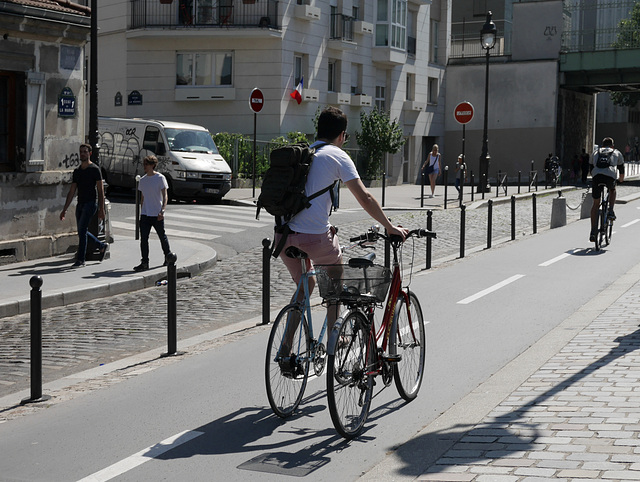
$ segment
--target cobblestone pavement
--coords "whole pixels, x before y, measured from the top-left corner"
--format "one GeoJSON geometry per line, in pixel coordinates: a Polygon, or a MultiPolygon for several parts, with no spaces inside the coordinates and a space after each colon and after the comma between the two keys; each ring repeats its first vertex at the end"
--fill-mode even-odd
{"type": "Polygon", "coordinates": [[[637,350],[640,340],[638,317],[640,313],[640,283],[636,283],[613,306],[602,313],[501,403],[476,426],[459,426],[455,431],[461,438],[417,480],[510,482],[536,480],[640,480],[640,374],[637,350]]]}
{"type": "MultiPolygon", "coordinates": [[[[167,340],[166,287],[158,287],[98,300],[45,310],[43,314],[43,379],[44,383],[93,367],[162,346],[167,340]]],[[[261,315],[261,267],[262,253],[261,240],[256,239],[256,248],[221,261],[213,268],[191,279],[183,279],[178,281],[178,341],[182,339],[261,315]]],[[[0,362],[0,397],[29,387],[29,314],[2,319],[0,362]]],[[[433,243],[433,266],[443,259],[459,257],[461,209],[433,210],[433,229],[439,237],[433,243]]],[[[465,210],[466,250],[487,245],[487,208],[465,210]]],[[[293,283],[281,262],[271,262],[271,306],[273,310],[286,304],[293,290],[293,283]]],[[[492,243],[511,236],[511,202],[493,204],[492,243]]],[[[531,235],[533,226],[531,198],[516,201],[516,238],[531,235]]],[[[426,257],[425,240],[415,240],[415,244],[406,243],[403,258],[405,268],[413,261],[416,270],[424,269],[426,257]]],[[[393,222],[409,228],[426,226],[426,211],[388,211],[393,222]]],[[[537,197],[537,231],[549,228],[552,200],[555,194],[537,197]]],[[[580,205],[586,191],[578,190],[563,194],[567,200],[567,223],[580,218],[580,205]]],[[[363,233],[371,224],[371,219],[340,226],[340,236],[343,243],[351,236],[363,233]]],[[[638,187],[624,183],[619,189],[619,197],[637,192],[638,187]]]]}

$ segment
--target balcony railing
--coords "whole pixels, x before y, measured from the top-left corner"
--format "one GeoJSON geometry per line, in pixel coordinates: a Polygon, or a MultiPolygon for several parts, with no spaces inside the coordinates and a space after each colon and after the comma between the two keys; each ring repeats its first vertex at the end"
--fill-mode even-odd
{"type": "Polygon", "coordinates": [[[162,3],[158,0],[131,0],[131,29],[154,27],[240,27],[270,28],[279,29],[278,20],[278,0],[174,0],[170,3],[162,3]]]}
{"type": "Polygon", "coordinates": [[[331,24],[330,39],[337,40],[353,41],[354,24],[355,18],[341,14],[331,14],[331,24]]]}
{"type": "MultiPolygon", "coordinates": [[[[451,36],[451,49],[450,58],[465,58],[484,57],[487,51],[482,48],[479,38],[479,33],[472,36],[451,36]]],[[[502,56],[511,54],[510,48],[507,48],[507,38],[498,36],[494,47],[490,52],[490,56],[502,56]]]]}

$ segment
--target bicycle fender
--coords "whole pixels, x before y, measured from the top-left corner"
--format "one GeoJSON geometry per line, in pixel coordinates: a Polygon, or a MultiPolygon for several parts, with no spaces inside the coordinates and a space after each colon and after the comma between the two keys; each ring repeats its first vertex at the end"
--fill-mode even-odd
{"type": "Polygon", "coordinates": [[[339,317],[336,321],[330,334],[328,339],[327,346],[327,355],[335,355],[335,348],[341,326],[344,321],[344,317],[339,317]]]}

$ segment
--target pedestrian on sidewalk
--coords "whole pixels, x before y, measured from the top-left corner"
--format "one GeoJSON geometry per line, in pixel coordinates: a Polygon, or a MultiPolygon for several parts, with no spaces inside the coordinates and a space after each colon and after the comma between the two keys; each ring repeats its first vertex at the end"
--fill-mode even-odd
{"type": "Polygon", "coordinates": [[[456,169],[455,187],[458,192],[458,199],[462,199],[462,194],[460,185],[467,181],[467,174],[466,176],[467,168],[466,164],[464,161],[464,154],[459,154],[456,169]]]}
{"type": "Polygon", "coordinates": [[[136,272],[144,271],[149,269],[149,237],[152,227],[154,228],[160,241],[165,258],[163,266],[167,265],[166,257],[170,252],[169,242],[165,232],[164,223],[164,216],[168,198],[167,192],[168,188],[168,184],[164,175],[155,171],[158,163],[156,156],[151,155],[144,158],[143,165],[145,174],[140,180],[138,189],[141,193],[140,238],[141,258],[141,263],[133,268],[136,272]]]}
{"type": "Polygon", "coordinates": [[[595,150],[591,159],[592,169],[592,193],[593,203],[591,211],[591,223],[590,242],[594,242],[596,238],[598,229],[597,227],[598,213],[602,191],[603,191],[602,184],[605,184],[609,191],[609,214],[612,219],[616,219],[614,208],[616,197],[616,179],[620,184],[624,179],[624,156],[614,146],[614,142],[612,138],[608,137],[603,139],[602,147],[595,150]],[[618,180],[618,170],[621,175],[618,180]]]}
{"type": "Polygon", "coordinates": [[[439,152],[439,148],[437,144],[433,144],[432,150],[423,164],[422,169],[429,177],[431,192],[430,198],[434,198],[435,191],[436,181],[441,171],[441,156],[439,152]]]}
{"type": "Polygon", "coordinates": [[[586,185],[588,176],[590,169],[590,156],[583,147],[580,157],[581,163],[581,179],[583,184],[586,185]]]}
{"type": "Polygon", "coordinates": [[[90,221],[97,212],[99,219],[105,219],[104,194],[104,187],[100,168],[90,160],[92,148],[89,144],[82,144],[79,149],[80,166],[73,171],[72,182],[66,198],[64,207],[60,214],[60,221],[65,219],[67,210],[77,191],[78,197],[76,208],[76,218],[79,241],[78,250],[72,268],[85,266],[88,238],[99,247],[99,260],[103,261],[107,248],[107,243],[102,242],[88,230],[90,221]]]}

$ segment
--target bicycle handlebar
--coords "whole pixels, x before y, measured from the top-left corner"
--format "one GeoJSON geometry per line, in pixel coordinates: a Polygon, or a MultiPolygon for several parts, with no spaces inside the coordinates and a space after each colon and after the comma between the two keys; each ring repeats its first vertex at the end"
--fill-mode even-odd
{"type": "MultiPolygon", "coordinates": [[[[350,242],[372,242],[376,241],[380,238],[387,240],[394,243],[400,243],[403,241],[400,235],[389,235],[378,232],[372,228],[367,233],[351,238],[350,237],[350,242]]],[[[427,238],[436,239],[437,237],[436,233],[422,228],[410,230],[405,238],[407,239],[414,236],[418,238],[427,238]]]]}

